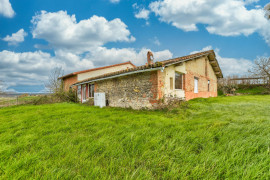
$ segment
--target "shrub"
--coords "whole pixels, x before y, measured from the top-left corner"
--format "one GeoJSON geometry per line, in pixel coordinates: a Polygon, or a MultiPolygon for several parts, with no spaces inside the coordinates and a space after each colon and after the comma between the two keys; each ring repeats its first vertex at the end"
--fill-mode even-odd
{"type": "Polygon", "coordinates": [[[74,91],[71,90],[67,92],[61,91],[63,92],[58,92],[53,94],[42,96],[30,102],[28,102],[28,104],[32,104],[36,105],[45,104],[59,103],[64,102],[78,102],[76,94],[74,91]]]}

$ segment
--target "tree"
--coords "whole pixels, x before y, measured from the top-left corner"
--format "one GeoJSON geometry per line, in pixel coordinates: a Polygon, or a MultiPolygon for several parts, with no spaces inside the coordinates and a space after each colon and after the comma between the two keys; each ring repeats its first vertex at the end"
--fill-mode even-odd
{"type": "Polygon", "coordinates": [[[58,78],[64,75],[64,69],[63,71],[62,67],[57,67],[55,68],[51,71],[51,72],[49,76],[48,82],[46,84],[45,82],[45,87],[53,93],[58,93],[63,91],[63,88],[62,81],[58,78]]]}
{"type": "Polygon", "coordinates": [[[264,8],[266,12],[265,17],[266,15],[266,18],[270,20],[270,3],[268,3],[264,8]]]}
{"type": "Polygon", "coordinates": [[[3,82],[4,81],[0,80],[0,94],[4,93],[3,92],[3,82]]]}
{"type": "Polygon", "coordinates": [[[267,86],[270,90],[270,57],[258,57],[254,62],[254,64],[249,71],[252,75],[266,78],[267,80],[267,86]]]}

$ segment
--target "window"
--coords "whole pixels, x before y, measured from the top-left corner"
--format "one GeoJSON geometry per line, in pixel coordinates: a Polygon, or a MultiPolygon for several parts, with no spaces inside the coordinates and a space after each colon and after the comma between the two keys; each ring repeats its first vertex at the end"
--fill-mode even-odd
{"type": "Polygon", "coordinates": [[[86,100],[86,85],[83,85],[82,88],[82,99],[85,100],[86,100]]]}
{"type": "Polygon", "coordinates": [[[81,98],[81,85],[79,85],[77,91],[77,96],[80,100],[81,98]]]}
{"type": "Polygon", "coordinates": [[[89,84],[89,97],[94,97],[94,84],[89,84]]]}
{"type": "Polygon", "coordinates": [[[170,77],[170,89],[173,90],[173,77],[170,77]]]}
{"type": "Polygon", "coordinates": [[[194,93],[198,93],[198,78],[196,76],[194,79],[194,93]]]}
{"type": "Polygon", "coordinates": [[[208,93],[210,90],[210,80],[208,80],[208,93]]]}
{"type": "Polygon", "coordinates": [[[175,89],[183,89],[183,75],[177,72],[175,72],[175,89]]]}

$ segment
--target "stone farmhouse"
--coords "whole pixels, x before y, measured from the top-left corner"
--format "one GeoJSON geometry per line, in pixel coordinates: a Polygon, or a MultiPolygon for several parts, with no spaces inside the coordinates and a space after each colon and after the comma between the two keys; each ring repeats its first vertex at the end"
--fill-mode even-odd
{"type": "Polygon", "coordinates": [[[195,98],[201,97],[205,98],[217,96],[217,79],[223,77],[223,75],[213,50],[210,50],[190,55],[162,61],[158,62],[153,62],[153,54],[148,51],[146,65],[140,66],[136,66],[129,62],[103,67],[72,73],[64,76],[60,78],[63,82],[65,90],[72,88],[76,89],[78,96],[82,103],[83,103],[94,97],[94,93],[105,93],[107,105],[115,107],[130,107],[134,109],[148,108],[152,109],[158,107],[162,103],[166,103],[177,100],[189,100],[195,98]]]}

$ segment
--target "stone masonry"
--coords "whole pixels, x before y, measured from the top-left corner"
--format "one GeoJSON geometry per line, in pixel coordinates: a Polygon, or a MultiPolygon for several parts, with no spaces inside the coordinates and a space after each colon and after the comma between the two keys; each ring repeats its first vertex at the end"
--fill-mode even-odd
{"type": "Polygon", "coordinates": [[[146,72],[125,76],[107,80],[99,81],[95,83],[95,92],[105,92],[108,103],[109,106],[118,107],[131,108],[135,109],[148,108],[153,108],[158,102],[160,94],[159,89],[160,89],[158,79],[158,71],[153,71],[151,72],[146,72]]]}

